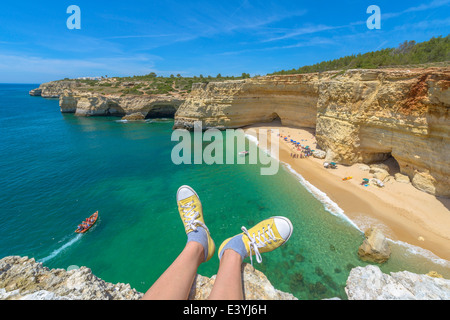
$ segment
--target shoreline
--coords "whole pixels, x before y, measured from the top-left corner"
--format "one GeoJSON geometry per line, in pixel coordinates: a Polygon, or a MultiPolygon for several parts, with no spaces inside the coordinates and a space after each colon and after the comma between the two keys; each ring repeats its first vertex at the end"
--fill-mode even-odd
{"type": "MultiPolygon", "coordinates": [[[[354,225],[363,232],[370,227],[377,227],[381,229],[388,239],[394,242],[401,242],[421,248],[446,261],[450,261],[450,199],[438,198],[417,189],[409,183],[398,182],[393,177],[384,183],[384,187],[380,188],[370,183],[367,188],[360,184],[363,178],[371,178],[372,174],[359,168],[363,164],[355,164],[351,166],[337,165],[337,169],[325,169],[323,165],[324,159],[318,159],[311,156],[306,158],[293,158],[289,155],[294,151],[293,145],[277,137],[279,144],[279,161],[287,166],[287,169],[299,175],[310,184],[327,195],[327,197],[341,208],[345,217],[354,225]],[[352,176],[351,180],[343,181],[342,177],[352,176]]],[[[280,135],[288,136],[296,141],[304,140],[313,150],[316,145],[313,129],[284,126],[279,123],[274,122],[256,124],[244,127],[244,131],[251,129],[255,130],[262,129],[270,130],[275,129],[279,130],[280,135]]],[[[386,162],[390,167],[390,174],[393,175],[397,172],[392,163],[386,162]]]]}

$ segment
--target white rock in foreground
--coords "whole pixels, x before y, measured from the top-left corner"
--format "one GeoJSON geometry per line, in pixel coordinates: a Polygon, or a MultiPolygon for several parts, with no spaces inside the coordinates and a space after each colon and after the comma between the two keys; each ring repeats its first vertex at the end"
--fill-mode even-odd
{"type": "Polygon", "coordinates": [[[391,273],[390,275],[382,273],[378,266],[371,265],[364,267],[357,267],[351,270],[350,274],[347,280],[347,285],[345,289],[349,300],[450,300],[450,281],[442,278],[436,278],[425,275],[416,274],[406,271],[391,273]]]}

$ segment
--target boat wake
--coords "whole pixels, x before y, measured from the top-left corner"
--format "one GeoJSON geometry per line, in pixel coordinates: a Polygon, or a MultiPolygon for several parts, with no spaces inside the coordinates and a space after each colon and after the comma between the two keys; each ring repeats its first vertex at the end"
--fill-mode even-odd
{"type": "Polygon", "coordinates": [[[67,242],[65,243],[60,247],[52,252],[51,254],[44,258],[38,261],[44,263],[52,259],[58,255],[60,253],[81,239],[82,234],[77,234],[76,236],[67,242]]]}

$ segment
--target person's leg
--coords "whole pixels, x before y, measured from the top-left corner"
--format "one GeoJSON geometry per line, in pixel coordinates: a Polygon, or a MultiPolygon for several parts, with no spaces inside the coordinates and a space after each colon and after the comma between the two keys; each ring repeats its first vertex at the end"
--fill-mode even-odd
{"type": "Polygon", "coordinates": [[[197,273],[198,266],[204,261],[204,251],[203,247],[200,243],[191,241],[187,243],[184,249],[176,259],[164,273],[160,277],[145,294],[141,300],[183,300],[187,299],[194,280],[197,273]]]}
{"type": "Polygon", "coordinates": [[[221,259],[219,268],[213,288],[208,299],[211,300],[243,300],[243,294],[241,272],[242,258],[240,254],[231,249],[229,249],[224,251],[223,255],[221,259]]]}
{"type": "Polygon", "coordinates": [[[202,262],[206,262],[213,256],[215,249],[215,245],[205,224],[203,216],[202,206],[199,197],[191,187],[187,186],[183,186],[178,189],[176,198],[180,215],[184,225],[187,236],[187,243],[184,249],[171,265],[160,277],[145,294],[142,299],[187,299],[197,272],[198,267],[202,262]]]}
{"type": "Polygon", "coordinates": [[[254,253],[259,264],[262,260],[260,253],[269,252],[279,247],[283,244],[288,241],[293,231],[293,226],[289,219],[285,217],[277,216],[262,221],[247,231],[246,227],[242,227],[243,232],[224,241],[219,248],[219,254],[220,264],[218,273],[212,290],[209,297],[212,300],[243,299],[241,268],[242,261],[247,257],[251,258],[254,253]]]}

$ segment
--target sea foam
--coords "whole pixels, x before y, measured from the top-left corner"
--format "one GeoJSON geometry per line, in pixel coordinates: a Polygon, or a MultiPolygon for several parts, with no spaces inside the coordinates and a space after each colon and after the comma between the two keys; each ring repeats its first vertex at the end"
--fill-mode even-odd
{"type": "Polygon", "coordinates": [[[334,215],[343,219],[351,225],[357,229],[362,232],[362,230],[350,219],[346,216],[343,209],[339,207],[336,203],[329,198],[327,194],[319,189],[313,185],[308,181],[300,174],[293,169],[289,164],[283,162],[284,166],[292,173],[296,176],[298,180],[306,189],[309,192],[319,201],[322,203],[326,211],[334,215]]]}

